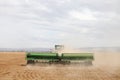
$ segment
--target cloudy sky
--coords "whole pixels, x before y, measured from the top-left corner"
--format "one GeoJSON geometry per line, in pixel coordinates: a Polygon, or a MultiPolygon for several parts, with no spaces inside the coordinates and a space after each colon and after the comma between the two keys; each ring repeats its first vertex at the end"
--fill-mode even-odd
{"type": "Polygon", "coordinates": [[[56,44],[64,44],[69,45],[75,47],[109,47],[120,46],[120,8],[119,3],[120,5],[120,0],[0,0],[0,48],[29,48],[44,47],[49,48],[47,47],[52,47],[56,44]]]}

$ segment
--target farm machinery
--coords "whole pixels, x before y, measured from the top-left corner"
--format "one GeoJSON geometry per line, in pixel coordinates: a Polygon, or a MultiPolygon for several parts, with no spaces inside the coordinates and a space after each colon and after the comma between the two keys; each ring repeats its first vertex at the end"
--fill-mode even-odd
{"type": "Polygon", "coordinates": [[[81,63],[85,63],[87,65],[92,65],[92,61],[94,60],[93,53],[65,53],[61,51],[65,48],[64,47],[63,45],[55,45],[55,51],[53,52],[33,52],[27,53],[26,57],[27,63],[28,64],[42,63],[55,64],[65,64],[78,63],[76,64],[81,63]]]}

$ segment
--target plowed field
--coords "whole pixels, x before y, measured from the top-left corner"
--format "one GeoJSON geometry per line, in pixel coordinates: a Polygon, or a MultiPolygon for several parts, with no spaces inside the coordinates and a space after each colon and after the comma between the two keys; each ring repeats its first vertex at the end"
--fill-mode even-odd
{"type": "MultiPolygon", "coordinates": [[[[0,80],[120,80],[120,69],[119,65],[111,66],[109,64],[107,65],[102,64],[96,65],[96,63],[101,61],[100,60],[96,59],[98,61],[94,62],[95,66],[94,65],[92,66],[64,66],[60,65],[44,66],[40,66],[36,65],[36,66],[29,65],[23,66],[23,64],[26,64],[25,57],[25,53],[23,52],[0,52],[0,80]]],[[[117,60],[115,60],[116,58],[115,59],[111,61],[111,64],[118,64],[113,62],[114,61],[118,61],[119,64],[119,61],[117,60]]],[[[106,64],[108,62],[110,63],[110,61],[106,60],[106,64]]],[[[104,60],[105,58],[102,58],[101,60],[105,61],[104,60]]]]}

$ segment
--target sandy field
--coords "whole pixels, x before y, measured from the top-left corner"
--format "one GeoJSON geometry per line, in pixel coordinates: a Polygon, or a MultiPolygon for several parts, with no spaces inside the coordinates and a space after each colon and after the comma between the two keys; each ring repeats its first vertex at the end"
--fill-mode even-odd
{"type": "Polygon", "coordinates": [[[0,52],[0,80],[120,80],[120,54],[118,53],[112,53],[107,52],[106,54],[103,52],[98,53],[94,54],[95,58],[95,61],[93,61],[93,66],[74,66],[65,66],[59,65],[45,66],[41,66],[35,65],[37,66],[28,65],[24,66],[25,63],[26,65],[25,54],[27,53],[23,52],[0,52]]]}

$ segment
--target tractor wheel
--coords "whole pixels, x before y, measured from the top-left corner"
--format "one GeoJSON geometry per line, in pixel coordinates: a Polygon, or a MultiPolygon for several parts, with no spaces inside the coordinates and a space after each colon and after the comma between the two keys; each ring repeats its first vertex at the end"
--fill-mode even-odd
{"type": "Polygon", "coordinates": [[[92,65],[92,61],[86,61],[85,64],[87,66],[91,66],[92,65]]]}
{"type": "Polygon", "coordinates": [[[29,60],[28,59],[27,64],[34,64],[34,60],[29,60]]]}

